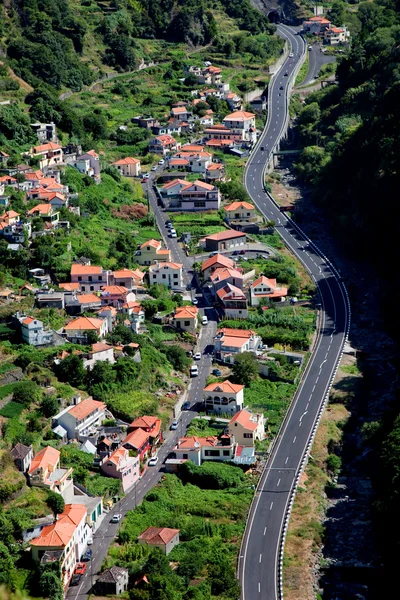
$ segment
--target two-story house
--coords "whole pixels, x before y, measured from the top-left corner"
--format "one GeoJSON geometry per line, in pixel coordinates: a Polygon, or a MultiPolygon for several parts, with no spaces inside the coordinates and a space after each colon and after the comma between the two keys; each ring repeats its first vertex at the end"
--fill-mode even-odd
{"type": "Polygon", "coordinates": [[[212,164],[212,156],[210,153],[203,150],[194,152],[186,150],[184,146],[173,158],[185,159],[187,164],[185,165],[187,170],[194,173],[199,173],[205,175],[207,168],[212,164]]]}
{"type": "Polygon", "coordinates": [[[37,347],[51,345],[53,341],[53,332],[44,326],[43,322],[33,317],[22,314],[17,312],[13,317],[15,323],[20,329],[23,342],[37,347]]]}
{"type": "Polygon", "coordinates": [[[98,342],[91,345],[91,350],[87,354],[83,354],[82,357],[84,366],[86,369],[90,369],[98,362],[103,362],[107,361],[111,364],[115,363],[114,353],[114,348],[103,342],[98,342]]]}
{"type": "Polygon", "coordinates": [[[73,164],[73,166],[81,172],[94,180],[97,185],[101,182],[100,165],[99,156],[94,150],[90,150],[90,151],[78,156],[73,164]]]}
{"type": "Polygon", "coordinates": [[[231,436],[223,435],[219,438],[214,436],[204,437],[193,436],[180,438],[173,451],[177,460],[191,460],[195,465],[200,466],[205,461],[231,461],[234,459],[237,445],[234,439],[231,436]]]}
{"type": "Polygon", "coordinates": [[[230,319],[236,319],[247,318],[248,314],[247,302],[247,298],[243,290],[242,290],[227,282],[224,286],[217,290],[216,295],[220,302],[225,316],[230,319]]]}
{"type": "Polygon", "coordinates": [[[151,239],[143,243],[140,247],[139,253],[136,257],[137,262],[141,265],[150,265],[156,262],[171,262],[171,255],[170,250],[162,248],[162,243],[158,240],[151,239]]]}
{"type": "Polygon", "coordinates": [[[37,146],[31,148],[29,154],[33,158],[39,158],[39,168],[42,170],[54,165],[60,165],[63,161],[63,152],[62,147],[58,144],[53,142],[49,142],[44,144],[37,146]]]}
{"type": "Polygon", "coordinates": [[[233,202],[223,208],[226,215],[226,219],[229,223],[232,221],[241,221],[250,222],[256,220],[256,211],[254,205],[246,201],[236,201],[238,202],[233,202]]]}
{"type": "Polygon", "coordinates": [[[129,291],[128,289],[123,286],[117,285],[109,285],[103,287],[100,294],[101,298],[102,305],[108,305],[116,307],[114,308],[119,308],[125,303],[131,301],[135,301],[136,297],[134,293],[129,291]]]}
{"type": "Polygon", "coordinates": [[[175,106],[177,107],[172,107],[170,114],[172,118],[172,119],[183,122],[187,122],[190,114],[187,109],[186,106],[175,106]]]}
{"type": "Polygon", "coordinates": [[[265,417],[261,414],[254,415],[246,409],[242,409],[233,416],[229,423],[228,428],[230,435],[233,435],[237,443],[241,446],[249,446],[253,448],[255,441],[262,441],[266,437],[265,430],[265,423],[266,425],[265,417]]]}
{"type": "Polygon", "coordinates": [[[25,473],[29,470],[33,457],[33,452],[32,445],[27,446],[19,442],[11,449],[11,454],[15,464],[19,471],[25,473]]]}
{"type": "Polygon", "coordinates": [[[101,469],[105,475],[122,480],[121,482],[124,493],[128,490],[138,481],[140,472],[139,457],[137,456],[131,456],[129,450],[123,447],[120,447],[109,456],[104,459],[101,465],[101,469]]]}
{"type": "MultiPolygon", "coordinates": [[[[174,198],[178,199],[182,190],[189,184],[185,179],[176,178],[166,183],[160,188],[160,192],[163,197],[172,199],[174,198]]],[[[175,159],[174,157],[169,163],[171,168],[186,168],[188,165],[188,160],[179,158],[175,159]]]]}
{"type": "Polygon", "coordinates": [[[229,283],[230,284],[243,291],[243,274],[236,269],[219,268],[214,271],[210,277],[211,281],[213,285],[213,291],[215,295],[219,289],[223,287],[229,283]]]}
{"type": "Polygon", "coordinates": [[[128,450],[131,450],[135,452],[139,458],[141,462],[145,461],[147,457],[151,452],[150,434],[143,429],[139,428],[134,430],[126,436],[121,445],[128,450]]]}
{"type": "Polygon", "coordinates": [[[86,522],[87,510],[83,504],[66,504],[64,510],[52,524],[44,527],[41,531],[39,536],[30,541],[30,545],[32,549],[32,557],[34,561],[43,564],[59,561],[61,573],[61,580],[65,590],[73,574],[77,563],[87,547],[88,540],[91,536],[91,532],[90,528],[86,522]]]}
{"type": "Polygon", "coordinates": [[[232,132],[241,134],[242,140],[251,142],[255,143],[257,138],[256,131],[256,126],[255,122],[256,114],[244,111],[236,111],[226,116],[223,120],[223,124],[232,132]]]}
{"type": "Polygon", "coordinates": [[[157,416],[146,416],[138,417],[129,425],[128,430],[129,433],[136,430],[141,429],[148,433],[150,437],[150,441],[152,446],[154,447],[162,442],[162,422],[157,416]]]}
{"type": "Polygon", "coordinates": [[[62,411],[57,415],[53,417],[53,424],[61,425],[67,432],[68,439],[79,439],[88,437],[92,429],[101,425],[105,418],[105,413],[106,407],[105,403],[95,400],[91,398],[87,398],[74,405],[68,407],[62,411]]]}
{"type": "Polygon", "coordinates": [[[173,529],[162,527],[163,528],[153,527],[149,527],[138,537],[138,541],[140,544],[149,546],[153,548],[157,548],[167,556],[175,546],[179,544],[179,529],[173,529]]]}
{"type": "Polygon", "coordinates": [[[112,276],[110,278],[109,285],[113,285],[122,286],[126,288],[130,291],[139,285],[142,285],[145,273],[137,269],[133,270],[125,268],[112,272],[112,276]]]}
{"type": "Polygon", "coordinates": [[[288,293],[288,289],[277,284],[276,279],[268,278],[264,276],[261,276],[250,285],[250,298],[251,306],[258,306],[261,300],[264,299],[275,301],[284,301],[288,293]]]}
{"type": "Polygon", "coordinates": [[[183,276],[182,269],[183,265],[179,263],[167,262],[160,262],[160,263],[149,266],[149,280],[150,284],[160,284],[172,289],[179,289],[183,287],[183,276]]]}
{"type": "Polygon", "coordinates": [[[198,326],[198,308],[194,306],[184,306],[176,308],[172,321],[173,325],[179,330],[186,331],[192,335],[196,335],[198,326]]]}
{"type": "Polygon", "coordinates": [[[87,317],[82,316],[74,319],[64,326],[64,332],[67,338],[70,342],[87,344],[87,332],[94,332],[98,337],[100,339],[104,338],[108,332],[108,321],[107,319],[87,317]]]}
{"type": "Polygon", "coordinates": [[[223,328],[218,330],[215,338],[214,339],[214,353],[217,359],[226,362],[233,363],[235,355],[246,352],[255,352],[261,343],[261,337],[251,330],[243,330],[237,329],[223,328]]]}
{"type": "Polygon", "coordinates": [[[49,224],[53,226],[57,226],[59,219],[59,212],[49,203],[40,203],[28,211],[28,216],[30,217],[41,218],[44,222],[49,224]]]}
{"type": "Polygon", "coordinates": [[[120,173],[123,177],[139,177],[141,171],[141,167],[140,160],[130,157],[125,157],[127,158],[120,159],[112,164],[120,173]]]}
{"type": "Polygon", "coordinates": [[[184,210],[219,210],[221,199],[220,189],[213,185],[197,179],[195,182],[190,182],[181,190],[179,200],[179,206],[184,210]]]}
{"type": "Polygon", "coordinates": [[[232,414],[242,410],[244,402],[244,385],[238,384],[232,384],[228,379],[221,383],[213,383],[207,386],[203,390],[203,398],[204,406],[206,411],[220,414],[225,413],[232,414]]]}
{"type": "Polygon", "coordinates": [[[43,487],[60,494],[64,497],[73,486],[72,474],[73,468],[60,468],[60,451],[54,448],[47,446],[36,454],[32,460],[28,473],[29,481],[31,486],[43,487]]]}
{"type": "Polygon", "coordinates": [[[201,269],[203,276],[204,280],[208,280],[214,272],[218,269],[226,268],[231,270],[235,268],[235,264],[233,260],[221,254],[216,254],[210,257],[203,262],[201,269]]]}
{"type": "Polygon", "coordinates": [[[163,156],[167,155],[169,153],[176,152],[180,147],[180,143],[177,142],[174,137],[168,134],[162,134],[150,139],[149,146],[149,152],[163,156]]]}
{"type": "Polygon", "coordinates": [[[110,272],[104,269],[100,266],[76,264],[72,264],[71,269],[71,283],[79,283],[80,291],[85,292],[99,292],[105,286],[109,285],[110,272]]]}

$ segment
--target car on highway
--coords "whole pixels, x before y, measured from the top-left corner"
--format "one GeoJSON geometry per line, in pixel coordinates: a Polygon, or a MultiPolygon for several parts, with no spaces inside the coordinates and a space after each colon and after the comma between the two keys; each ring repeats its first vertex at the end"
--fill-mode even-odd
{"type": "Polygon", "coordinates": [[[207,316],[203,316],[202,319],[202,324],[203,326],[208,324],[208,318],[207,316]]]}
{"type": "Polygon", "coordinates": [[[80,575],[84,575],[87,569],[85,562],[78,562],[75,568],[75,572],[73,573],[80,575]]]}
{"type": "Polygon", "coordinates": [[[288,72],[286,71],[284,74],[284,76],[288,76],[288,72]]]}
{"type": "Polygon", "coordinates": [[[284,88],[285,87],[281,86],[280,85],[279,90],[283,90],[284,88]]]}
{"type": "Polygon", "coordinates": [[[201,352],[196,352],[193,357],[194,360],[201,360],[201,352]]]}
{"type": "Polygon", "coordinates": [[[91,560],[93,553],[94,552],[90,549],[87,549],[83,555],[82,554],[81,560],[87,562],[91,560]]]}
{"type": "Polygon", "coordinates": [[[178,427],[178,420],[174,420],[171,424],[170,426],[170,430],[176,430],[178,427]]]}
{"type": "Polygon", "coordinates": [[[156,456],[149,459],[148,464],[149,467],[154,466],[156,466],[158,462],[158,456],[156,456]]]}
{"type": "Polygon", "coordinates": [[[74,575],[73,575],[70,582],[70,586],[75,586],[79,585],[81,579],[81,575],[76,574],[74,575]]]}
{"type": "Polygon", "coordinates": [[[291,51],[291,53],[289,53],[289,57],[292,58],[294,57],[294,55],[291,51]]]}
{"type": "Polygon", "coordinates": [[[182,410],[189,410],[190,408],[190,403],[191,402],[188,401],[184,402],[182,406],[182,410]]]}
{"type": "Polygon", "coordinates": [[[309,45],[308,48],[309,52],[310,51],[313,49],[311,45],[309,45]]]}
{"type": "Polygon", "coordinates": [[[261,146],[260,149],[262,151],[266,150],[265,149],[264,146],[261,146]]]}
{"type": "Polygon", "coordinates": [[[117,513],[111,518],[110,522],[113,523],[118,523],[120,522],[122,518],[122,514],[118,513],[117,513]]]}
{"type": "Polygon", "coordinates": [[[215,376],[219,377],[223,374],[222,373],[219,369],[215,368],[214,370],[213,368],[212,374],[215,376]]]}

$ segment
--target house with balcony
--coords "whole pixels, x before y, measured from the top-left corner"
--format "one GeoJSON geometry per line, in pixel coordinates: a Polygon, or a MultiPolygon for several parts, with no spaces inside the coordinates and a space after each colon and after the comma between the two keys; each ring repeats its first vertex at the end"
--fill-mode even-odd
{"type": "Polygon", "coordinates": [[[87,332],[93,332],[97,335],[99,339],[103,339],[108,334],[108,320],[106,319],[89,317],[82,316],[74,319],[64,326],[64,333],[69,342],[81,344],[87,344],[87,332]]]}
{"type": "Polygon", "coordinates": [[[176,120],[182,122],[186,122],[189,120],[189,116],[191,116],[191,115],[187,109],[186,106],[176,106],[171,108],[170,115],[173,120],[176,120]]]}
{"type": "Polygon", "coordinates": [[[96,184],[101,183],[100,164],[99,156],[93,149],[87,152],[76,157],[76,160],[72,164],[79,172],[84,174],[93,179],[96,184]]]}
{"type": "Polygon", "coordinates": [[[87,511],[86,507],[82,504],[66,504],[63,513],[60,514],[55,522],[46,526],[41,530],[40,535],[29,542],[32,550],[32,557],[34,561],[43,564],[59,561],[61,574],[61,579],[64,589],[66,589],[74,572],[77,563],[87,547],[89,537],[93,534],[86,521],[87,511]]]}
{"type": "Polygon", "coordinates": [[[221,254],[217,254],[211,257],[210,257],[203,262],[201,269],[204,280],[208,280],[214,272],[218,269],[222,269],[226,268],[232,270],[237,268],[233,260],[221,254]]]}
{"type": "Polygon", "coordinates": [[[323,16],[314,16],[307,20],[303,22],[303,32],[311,34],[320,34],[331,27],[331,22],[323,16]]]}
{"type": "Polygon", "coordinates": [[[248,446],[253,447],[256,441],[262,441],[266,436],[265,429],[266,421],[263,414],[259,414],[253,415],[248,409],[242,409],[233,416],[229,423],[228,428],[230,435],[234,436],[237,443],[241,446],[248,447],[248,446]]]}
{"type": "Polygon", "coordinates": [[[39,158],[39,168],[43,170],[55,165],[59,165],[63,163],[63,152],[62,147],[58,144],[54,142],[47,142],[47,143],[37,146],[31,148],[29,154],[31,158],[39,158]]]}
{"type": "Polygon", "coordinates": [[[227,435],[223,435],[218,438],[214,436],[202,437],[193,436],[180,438],[173,450],[176,459],[181,460],[191,460],[195,465],[199,466],[205,461],[231,461],[234,459],[237,445],[233,437],[227,435]]]}
{"type": "Polygon", "coordinates": [[[45,327],[42,321],[18,312],[13,315],[13,322],[17,328],[19,327],[22,339],[23,342],[36,347],[47,346],[51,345],[53,342],[53,331],[45,327]]]}
{"type": "Polygon", "coordinates": [[[244,403],[244,385],[231,383],[228,379],[221,383],[213,383],[207,386],[203,390],[203,397],[204,407],[207,413],[210,412],[220,414],[224,413],[233,414],[242,410],[244,403]]]}
{"type": "Polygon", "coordinates": [[[99,427],[105,419],[106,403],[89,398],[82,400],[76,404],[68,407],[53,417],[53,424],[61,425],[67,432],[68,439],[77,439],[83,442],[88,437],[93,429],[99,427]]]}
{"type": "Polygon", "coordinates": [[[131,269],[124,268],[113,272],[110,277],[109,284],[110,285],[122,286],[126,288],[130,291],[138,286],[143,284],[143,280],[145,275],[143,272],[138,269],[133,270],[131,269]]]}
{"type": "Polygon", "coordinates": [[[103,342],[98,342],[91,345],[91,349],[89,352],[82,355],[83,364],[86,369],[91,369],[98,362],[103,362],[107,361],[111,364],[115,363],[114,348],[103,342]]]}
{"type": "Polygon", "coordinates": [[[135,158],[130,157],[126,157],[114,162],[113,165],[120,173],[123,177],[139,177],[141,171],[141,167],[140,160],[135,158]]]}
{"type": "Polygon", "coordinates": [[[140,303],[135,301],[130,301],[123,304],[121,309],[121,313],[127,316],[130,322],[130,326],[132,330],[137,334],[139,334],[144,326],[145,320],[145,313],[140,303]]]}
{"type": "Polygon", "coordinates": [[[218,330],[214,340],[214,354],[217,359],[232,364],[234,361],[235,355],[246,352],[255,352],[261,343],[261,337],[251,330],[243,330],[237,329],[223,328],[218,330]]]}
{"type": "Polygon", "coordinates": [[[241,109],[242,101],[241,97],[236,94],[237,93],[231,92],[227,92],[229,93],[224,94],[224,99],[228,104],[230,109],[234,111],[237,111],[241,109]]]}
{"type": "Polygon", "coordinates": [[[248,314],[247,299],[246,295],[243,290],[242,290],[227,282],[224,286],[217,290],[216,295],[220,303],[225,315],[228,319],[239,319],[247,318],[248,314]]]}
{"type": "Polygon", "coordinates": [[[162,424],[161,420],[157,417],[151,416],[141,416],[143,417],[138,417],[129,425],[128,429],[128,433],[141,429],[149,434],[150,442],[153,447],[161,443],[162,443],[162,424]]]}
{"type": "Polygon", "coordinates": [[[57,226],[59,219],[59,212],[50,204],[42,203],[37,205],[28,211],[28,216],[35,218],[40,218],[46,223],[52,226],[57,226]]]}
{"type": "Polygon", "coordinates": [[[207,251],[215,251],[220,252],[238,249],[246,245],[247,241],[246,233],[232,229],[228,229],[217,233],[206,236],[200,242],[207,251]]]}
{"type": "Polygon", "coordinates": [[[340,44],[343,44],[349,41],[350,37],[350,33],[348,29],[343,25],[342,27],[338,27],[332,26],[324,31],[324,43],[333,46],[340,44]]]}
{"type": "Polygon", "coordinates": [[[32,460],[28,473],[29,482],[31,486],[41,487],[60,494],[64,497],[73,486],[72,472],[73,468],[60,468],[60,451],[54,448],[47,446],[36,454],[32,460]]]}
{"type": "Polygon", "coordinates": [[[220,163],[210,163],[206,169],[205,174],[205,178],[209,183],[213,181],[221,181],[223,180],[225,176],[225,172],[224,165],[220,163]]]}
{"type": "Polygon", "coordinates": [[[101,301],[102,305],[107,305],[112,306],[116,308],[120,308],[124,303],[131,301],[135,301],[136,297],[134,293],[129,291],[128,289],[123,286],[115,285],[109,285],[103,287],[100,293],[101,301]]]}
{"type": "Polygon", "coordinates": [[[92,293],[84,293],[80,294],[65,294],[64,298],[65,300],[65,306],[66,312],[70,315],[78,315],[88,311],[94,311],[100,309],[102,305],[99,295],[92,293]]]}
{"type": "Polygon", "coordinates": [[[130,450],[136,453],[141,462],[144,462],[151,452],[152,448],[150,441],[150,434],[144,430],[139,428],[128,434],[122,442],[122,445],[125,449],[130,450]]]}
{"type": "Polygon", "coordinates": [[[48,123],[43,123],[37,122],[35,123],[31,123],[31,128],[36,134],[38,138],[39,142],[56,142],[57,140],[56,130],[56,126],[54,122],[48,123]]]}
{"type": "MultiPolygon", "coordinates": [[[[176,178],[169,181],[163,185],[160,189],[160,193],[163,198],[178,199],[182,190],[188,185],[187,181],[183,179],[176,178]]],[[[178,159],[173,158],[169,163],[171,167],[178,168],[187,168],[188,164],[188,160],[177,158],[178,159]]]]}
{"type": "Polygon", "coordinates": [[[101,266],[87,265],[83,265],[75,262],[71,267],[71,283],[78,283],[81,292],[100,292],[103,287],[109,285],[110,271],[104,270],[101,266]]]}
{"type": "Polygon", "coordinates": [[[255,119],[257,115],[244,111],[236,111],[224,117],[223,124],[233,133],[240,134],[243,141],[247,141],[255,143],[257,139],[255,119]]]}
{"type": "Polygon", "coordinates": [[[286,299],[288,293],[288,289],[277,284],[276,279],[268,278],[264,276],[261,276],[251,284],[249,289],[250,293],[250,300],[251,306],[259,306],[261,300],[282,301],[286,299]]]}
{"type": "Polygon", "coordinates": [[[178,159],[184,159],[186,162],[185,167],[189,172],[196,173],[205,174],[207,169],[212,163],[212,155],[208,152],[203,149],[199,151],[193,151],[187,150],[187,147],[183,146],[181,150],[176,154],[172,158],[170,162],[177,158],[178,159]]]}
{"type": "Polygon", "coordinates": [[[255,207],[250,203],[246,201],[236,201],[238,202],[233,202],[226,206],[224,206],[224,211],[226,216],[226,220],[230,223],[233,221],[238,221],[251,222],[256,220],[257,216],[255,207]]]}
{"type": "Polygon", "coordinates": [[[129,450],[123,447],[120,447],[102,461],[101,468],[102,472],[106,475],[121,480],[122,487],[124,492],[128,490],[139,480],[140,470],[139,456],[130,456],[129,450]]]}
{"type": "Polygon", "coordinates": [[[218,124],[207,127],[204,132],[204,139],[209,141],[211,140],[226,141],[230,143],[241,143],[243,138],[241,131],[234,131],[226,125],[221,124],[218,124]]]}
{"type": "Polygon", "coordinates": [[[198,316],[199,312],[197,307],[193,306],[182,306],[175,309],[174,315],[172,319],[172,323],[178,330],[185,331],[193,335],[197,335],[198,321],[198,316]]]}
{"type": "Polygon", "coordinates": [[[136,261],[141,265],[150,265],[157,262],[171,262],[171,255],[170,250],[162,248],[162,243],[158,240],[151,239],[143,243],[140,247],[139,253],[136,257],[136,261]]]}
{"type": "Polygon", "coordinates": [[[210,277],[213,287],[214,296],[217,292],[217,291],[226,285],[230,284],[243,291],[243,274],[235,268],[231,269],[227,268],[219,268],[214,271],[210,277]]]}
{"type": "Polygon", "coordinates": [[[197,179],[195,182],[190,182],[181,190],[178,202],[178,206],[183,210],[199,210],[220,210],[221,195],[219,189],[213,185],[197,179]]]}
{"type": "Polygon", "coordinates": [[[182,269],[183,265],[179,263],[167,262],[160,262],[149,267],[149,281],[151,285],[156,284],[164,285],[170,289],[179,289],[183,287],[183,274],[182,269]]]}
{"type": "Polygon", "coordinates": [[[149,152],[163,156],[165,156],[170,153],[175,152],[180,149],[180,143],[177,142],[174,137],[168,134],[162,134],[150,139],[149,146],[149,152]]]}

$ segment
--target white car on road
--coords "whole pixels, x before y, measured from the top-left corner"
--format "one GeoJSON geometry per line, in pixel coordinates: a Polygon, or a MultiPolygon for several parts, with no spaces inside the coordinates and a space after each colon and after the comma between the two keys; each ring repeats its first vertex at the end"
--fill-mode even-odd
{"type": "Polygon", "coordinates": [[[158,460],[159,460],[157,456],[150,458],[149,462],[148,460],[148,464],[149,468],[151,466],[156,466],[158,462],[158,460]]]}
{"type": "Polygon", "coordinates": [[[193,357],[194,360],[201,360],[201,352],[196,352],[193,357]]]}

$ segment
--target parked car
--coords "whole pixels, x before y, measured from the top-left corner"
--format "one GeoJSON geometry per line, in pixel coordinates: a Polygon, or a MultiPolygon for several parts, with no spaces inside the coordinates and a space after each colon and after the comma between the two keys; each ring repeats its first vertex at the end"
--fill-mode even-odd
{"type": "Polygon", "coordinates": [[[192,367],[190,369],[190,373],[191,377],[197,377],[198,375],[198,366],[196,365],[192,365],[192,367]]]}
{"type": "Polygon", "coordinates": [[[148,464],[149,468],[151,466],[156,466],[158,462],[158,460],[159,460],[157,456],[150,458],[149,462],[148,460],[148,464]]]}
{"type": "Polygon", "coordinates": [[[86,572],[87,568],[85,562],[78,562],[75,568],[75,574],[79,575],[83,575],[86,572]]]}
{"type": "Polygon", "coordinates": [[[239,253],[239,255],[245,255],[246,251],[247,250],[240,250],[239,253]]]}
{"type": "Polygon", "coordinates": [[[176,232],[172,232],[171,230],[170,237],[173,238],[177,238],[177,234],[176,232]]]}
{"type": "Polygon", "coordinates": [[[142,177],[144,178],[141,180],[141,183],[146,183],[147,182],[147,178],[146,177],[142,177]]]}
{"type": "Polygon", "coordinates": [[[157,166],[155,165],[151,167],[151,171],[156,171],[157,170],[157,166]]]}
{"type": "Polygon", "coordinates": [[[87,549],[83,555],[82,554],[81,560],[87,562],[91,560],[93,553],[94,552],[90,549],[87,549]]]}
{"type": "Polygon", "coordinates": [[[198,302],[197,298],[193,298],[192,300],[192,304],[195,305],[199,304],[198,303],[198,302]]]}
{"type": "Polygon", "coordinates": [[[196,352],[193,357],[194,360],[201,360],[201,352],[196,352]]]}
{"type": "Polygon", "coordinates": [[[189,410],[190,408],[190,402],[186,401],[187,402],[184,402],[182,406],[182,410],[189,410]]]}
{"type": "Polygon", "coordinates": [[[81,579],[81,575],[76,574],[74,575],[73,575],[70,582],[70,586],[75,586],[79,585],[81,579]]]}
{"type": "Polygon", "coordinates": [[[218,251],[214,251],[210,253],[209,256],[210,258],[218,254],[218,251]]]}
{"type": "Polygon", "coordinates": [[[93,545],[93,538],[91,535],[89,538],[88,536],[87,544],[89,545],[93,545]]]}
{"type": "Polygon", "coordinates": [[[223,374],[222,373],[219,369],[215,368],[214,370],[213,368],[212,374],[215,376],[219,377],[223,374]]]}
{"type": "Polygon", "coordinates": [[[208,318],[207,316],[203,316],[202,319],[202,324],[203,326],[208,324],[208,318]]]}
{"type": "Polygon", "coordinates": [[[289,57],[292,58],[294,57],[294,55],[291,51],[291,53],[289,53],[289,57]]]}
{"type": "Polygon", "coordinates": [[[110,522],[112,523],[116,523],[120,522],[122,518],[122,514],[118,513],[117,513],[111,518],[110,522]]]}
{"type": "Polygon", "coordinates": [[[151,176],[150,175],[149,173],[145,173],[143,177],[143,178],[147,179],[151,176]]]}
{"type": "Polygon", "coordinates": [[[178,427],[178,422],[179,421],[175,420],[171,423],[170,428],[170,430],[176,430],[178,427]]]}
{"type": "Polygon", "coordinates": [[[160,159],[159,161],[159,165],[164,165],[165,164],[165,160],[164,159],[160,159]]]}
{"type": "Polygon", "coordinates": [[[308,49],[310,51],[313,49],[311,44],[310,46],[309,44],[308,49]]]}

